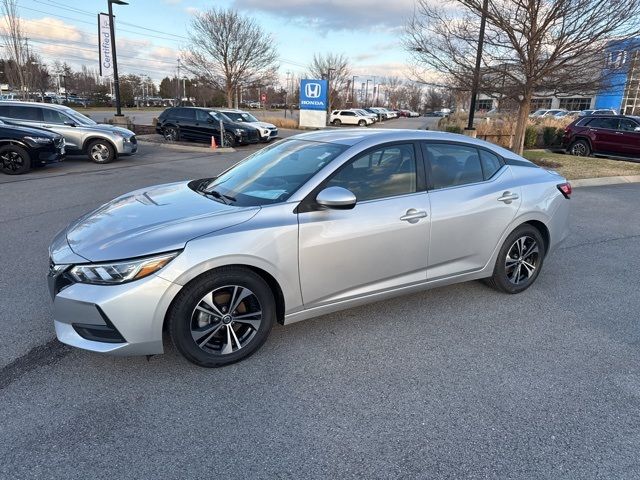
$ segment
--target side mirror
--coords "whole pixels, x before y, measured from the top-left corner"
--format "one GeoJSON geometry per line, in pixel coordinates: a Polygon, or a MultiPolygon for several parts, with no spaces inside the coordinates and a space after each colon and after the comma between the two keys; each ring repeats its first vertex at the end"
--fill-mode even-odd
{"type": "Polygon", "coordinates": [[[342,187],[335,186],[326,188],[318,193],[316,197],[316,203],[321,206],[330,209],[341,209],[346,210],[354,208],[357,200],[355,195],[350,191],[342,187]]]}
{"type": "Polygon", "coordinates": [[[634,132],[640,132],[640,126],[634,128],[634,132]]]}
{"type": "Polygon", "coordinates": [[[68,126],[76,127],[78,125],[75,122],[71,121],[65,121],[64,124],[68,126]]]}

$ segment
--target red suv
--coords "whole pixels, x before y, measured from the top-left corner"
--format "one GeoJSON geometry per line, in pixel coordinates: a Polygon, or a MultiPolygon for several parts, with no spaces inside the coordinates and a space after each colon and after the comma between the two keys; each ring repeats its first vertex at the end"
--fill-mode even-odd
{"type": "Polygon", "coordinates": [[[640,157],[640,117],[619,115],[613,116],[592,116],[580,117],[565,128],[562,144],[563,148],[570,154],[589,157],[592,153],[615,156],[640,157]]]}

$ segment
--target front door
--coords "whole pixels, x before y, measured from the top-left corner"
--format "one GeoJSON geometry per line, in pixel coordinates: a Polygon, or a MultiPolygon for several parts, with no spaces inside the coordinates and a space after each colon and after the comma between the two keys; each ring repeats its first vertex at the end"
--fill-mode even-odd
{"type": "Polygon", "coordinates": [[[299,257],[300,279],[305,309],[407,285],[426,281],[426,270],[430,223],[429,197],[424,187],[423,167],[413,143],[403,143],[377,147],[347,162],[324,183],[323,187],[340,186],[356,194],[357,204],[352,210],[314,209],[298,214],[299,230],[299,257]]]}
{"type": "Polygon", "coordinates": [[[428,270],[429,280],[480,270],[487,264],[501,237],[515,217],[521,202],[521,189],[513,178],[510,168],[491,152],[468,145],[449,143],[426,143],[425,148],[430,168],[431,234],[428,270]]]}

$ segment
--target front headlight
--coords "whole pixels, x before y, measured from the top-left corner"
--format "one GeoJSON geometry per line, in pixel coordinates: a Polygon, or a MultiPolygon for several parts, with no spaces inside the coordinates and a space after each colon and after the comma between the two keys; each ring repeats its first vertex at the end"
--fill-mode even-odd
{"type": "Polygon", "coordinates": [[[119,262],[94,264],[84,264],[76,265],[68,272],[76,282],[92,284],[107,285],[120,284],[144,278],[160,270],[179,254],[179,252],[171,252],[171,253],[138,259],[119,262]]]}
{"type": "Polygon", "coordinates": [[[53,142],[53,139],[49,138],[50,137],[29,136],[25,136],[24,139],[35,144],[48,144],[53,142]]]}
{"type": "Polygon", "coordinates": [[[132,135],[131,133],[123,131],[117,130],[113,130],[113,133],[124,139],[125,142],[128,142],[130,139],[132,135]]]}
{"type": "Polygon", "coordinates": [[[235,133],[237,136],[241,136],[243,134],[244,130],[239,128],[237,128],[235,129],[235,133]]]}

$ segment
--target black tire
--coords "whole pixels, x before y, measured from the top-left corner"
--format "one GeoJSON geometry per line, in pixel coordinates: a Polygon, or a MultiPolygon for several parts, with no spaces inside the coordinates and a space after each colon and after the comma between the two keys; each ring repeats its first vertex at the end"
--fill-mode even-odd
{"type": "MultiPolygon", "coordinates": [[[[240,361],[255,353],[264,343],[276,319],[276,307],[273,293],[267,284],[259,275],[247,268],[237,267],[224,267],[210,272],[199,277],[183,288],[174,301],[168,314],[169,330],[174,345],[187,360],[202,367],[220,367],[240,361]],[[225,315],[229,323],[205,313],[203,318],[208,319],[209,324],[200,325],[203,315],[200,308],[204,299],[213,291],[211,298],[215,303],[219,291],[223,296],[226,289],[231,289],[236,286],[249,290],[251,295],[242,300],[234,312],[228,307],[225,315]],[[244,302],[250,302],[259,309],[261,316],[259,325],[256,329],[235,320],[233,314],[243,307],[245,312],[250,311],[244,302]],[[235,351],[224,352],[227,337],[232,349],[240,345],[235,351]],[[204,345],[199,347],[193,335],[202,335],[204,345]],[[210,337],[211,331],[217,326],[221,327],[210,337]],[[230,335],[228,328],[233,328],[233,341],[230,335]],[[245,338],[247,342],[241,346],[240,338],[245,338]]],[[[216,304],[220,313],[225,313],[224,303],[233,301],[231,292],[224,301],[216,304]]]]}
{"type": "Polygon", "coordinates": [[[92,161],[99,164],[106,164],[111,162],[117,158],[117,153],[113,145],[108,140],[100,139],[96,139],[89,142],[86,147],[87,156],[92,161]]]}
{"type": "Polygon", "coordinates": [[[568,150],[571,155],[587,157],[591,155],[591,148],[588,141],[582,139],[578,139],[570,145],[568,150]]]}
{"type": "Polygon", "coordinates": [[[172,126],[166,126],[168,127],[163,127],[162,132],[164,139],[170,141],[179,141],[180,139],[180,132],[178,127],[172,126]]]}
{"type": "Polygon", "coordinates": [[[7,145],[0,147],[0,171],[6,174],[13,175],[17,175],[27,173],[31,168],[31,161],[29,153],[23,148],[17,145],[7,145]]]}
{"type": "Polygon", "coordinates": [[[341,126],[341,122],[342,123],[340,119],[336,119],[332,122],[334,126],[341,126]]]}
{"type": "Polygon", "coordinates": [[[235,147],[236,143],[236,140],[234,135],[229,132],[225,132],[224,135],[224,147],[235,147]]]}
{"type": "Polygon", "coordinates": [[[505,293],[514,294],[522,292],[531,286],[537,278],[543,265],[546,250],[543,237],[537,228],[525,223],[513,231],[506,239],[499,252],[493,272],[493,276],[485,280],[486,284],[497,290],[505,293]],[[516,242],[523,238],[528,238],[523,244],[524,255],[517,255],[518,248],[516,242]],[[532,272],[530,268],[533,264],[534,268],[532,272]],[[531,248],[531,254],[526,253],[531,248]],[[536,244],[528,243],[531,241],[536,244]]]}
{"type": "Polygon", "coordinates": [[[358,122],[358,126],[362,127],[366,126],[366,122],[365,120],[361,120],[358,122]]]}

